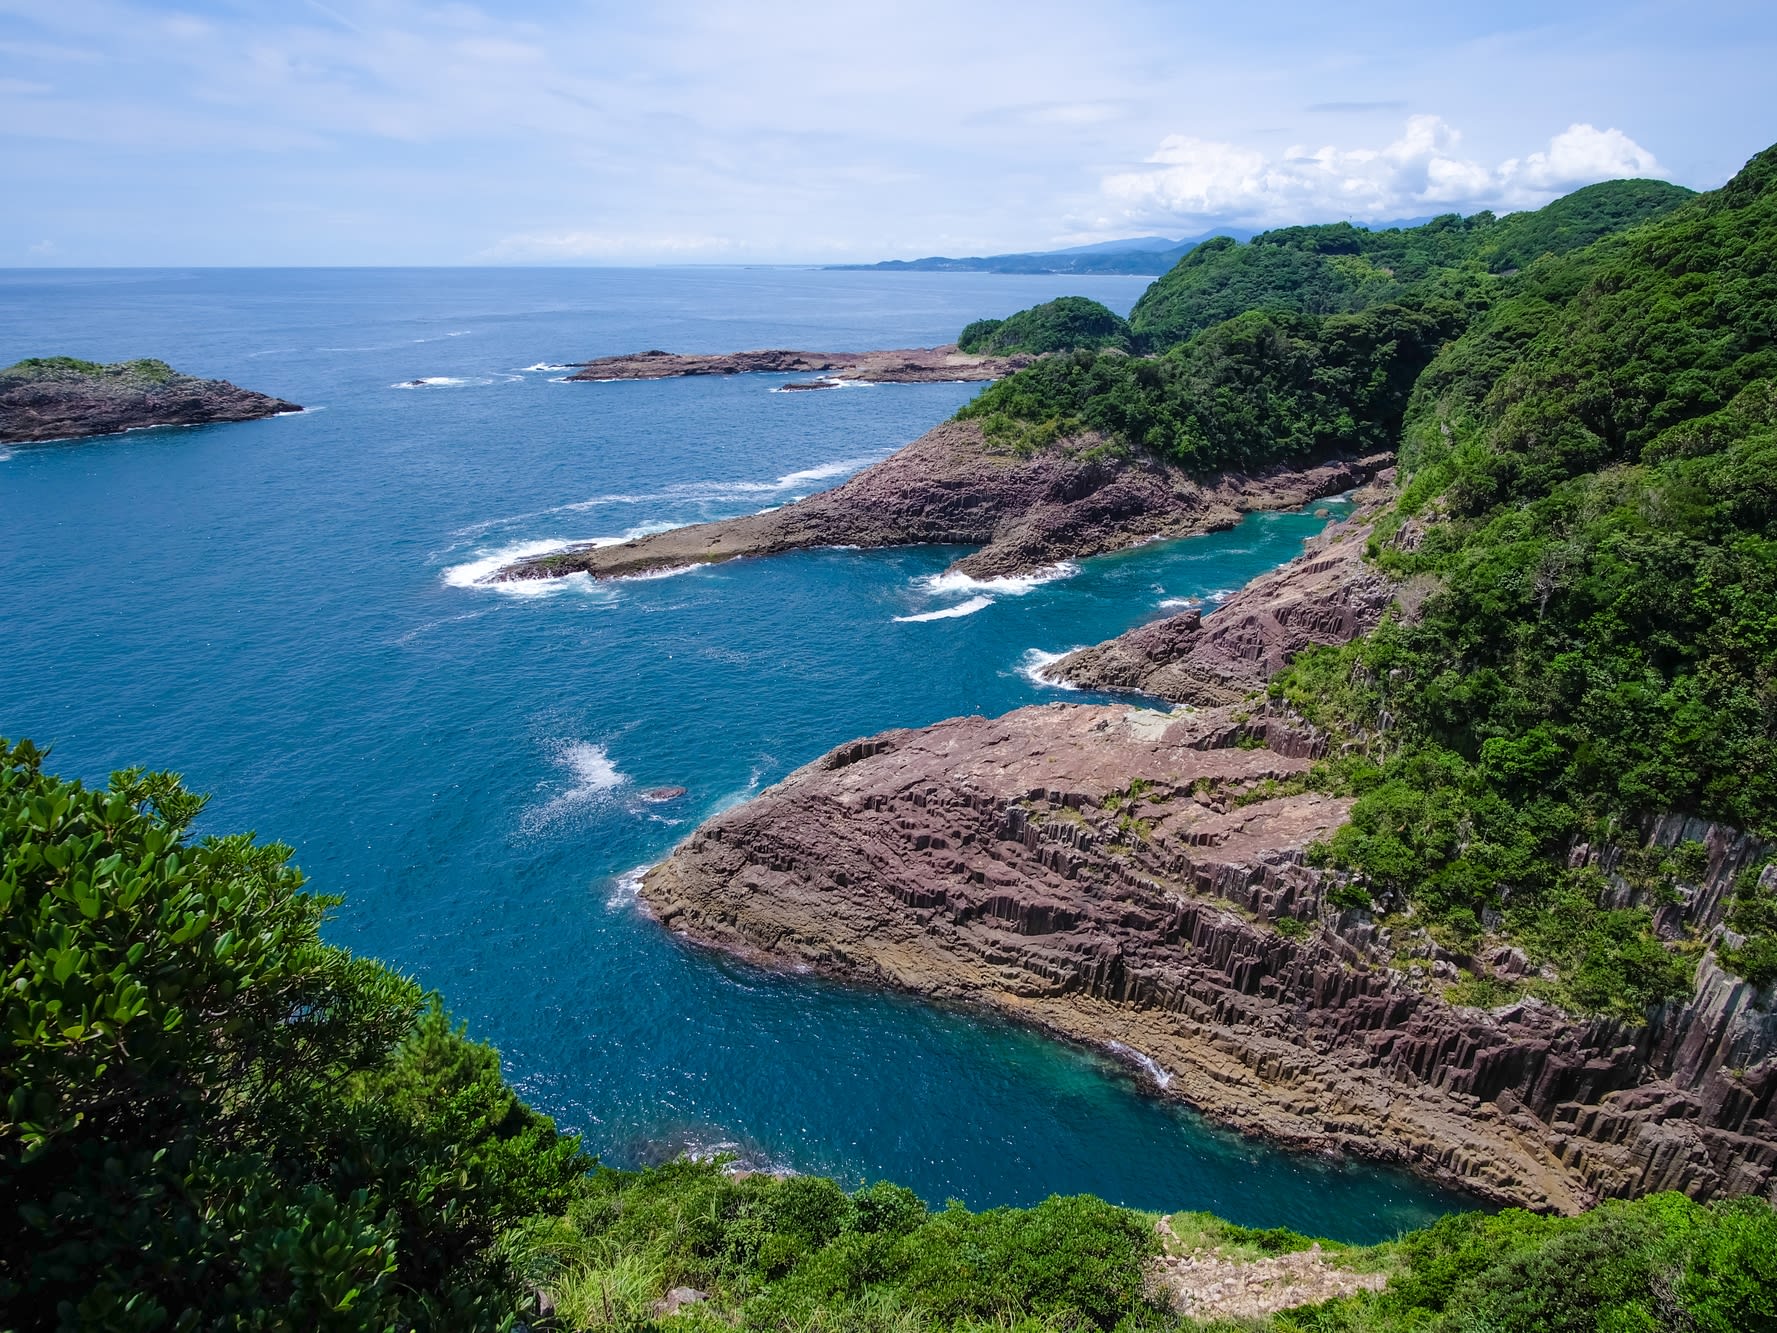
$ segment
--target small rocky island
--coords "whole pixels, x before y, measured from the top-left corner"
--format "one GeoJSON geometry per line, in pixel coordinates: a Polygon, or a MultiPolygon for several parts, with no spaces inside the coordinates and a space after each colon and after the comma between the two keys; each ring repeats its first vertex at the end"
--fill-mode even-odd
{"type": "Polygon", "coordinates": [[[147,427],[196,425],[251,420],[303,410],[299,405],[239,387],[226,381],[203,379],[178,372],[161,360],[141,359],[107,365],[59,356],[25,359],[0,371],[0,443],[29,443],[103,435],[147,427]]]}
{"type": "Polygon", "coordinates": [[[963,353],[954,344],[936,347],[838,353],[767,349],[724,354],[674,354],[659,350],[600,358],[580,364],[571,381],[651,380],[684,377],[760,373],[787,374],[816,374],[822,378],[784,386],[791,388],[835,387],[844,383],[892,383],[977,382],[995,380],[1029,364],[1034,358],[1028,355],[992,356],[963,353]]]}

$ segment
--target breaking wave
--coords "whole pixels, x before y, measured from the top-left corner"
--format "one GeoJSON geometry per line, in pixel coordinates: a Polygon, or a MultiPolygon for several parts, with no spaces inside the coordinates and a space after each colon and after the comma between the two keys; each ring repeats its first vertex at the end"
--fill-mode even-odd
{"type": "Polygon", "coordinates": [[[1067,655],[1063,652],[1050,652],[1032,647],[1024,653],[1017,667],[1017,672],[1037,688],[1077,691],[1080,687],[1070,682],[1056,680],[1042,675],[1044,669],[1067,655]]]}
{"type": "Polygon", "coordinates": [[[567,773],[571,782],[569,788],[523,814],[520,821],[521,831],[532,835],[544,832],[565,819],[608,800],[611,794],[628,782],[627,776],[619,771],[602,745],[583,741],[561,742],[552,757],[555,764],[567,773]]]}
{"type": "Polygon", "coordinates": [[[993,604],[994,599],[987,596],[977,596],[954,606],[918,614],[893,617],[896,623],[914,623],[961,617],[973,614],[993,604]]]}

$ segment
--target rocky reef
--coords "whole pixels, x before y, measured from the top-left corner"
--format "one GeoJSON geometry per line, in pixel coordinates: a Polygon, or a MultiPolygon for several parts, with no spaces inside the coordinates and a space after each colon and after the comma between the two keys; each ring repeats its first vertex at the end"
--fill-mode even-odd
{"type": "Polygon", "coordinates": [[[1387,465],[1389,457],[1343,458],[1247,474],[1230,472],[1202,479],[1144,453],[1111,449],[1095,437],[1078,438],[1027,454],[994,450],[974,421],[949,421],[841,485],[778,509],[659,533],[620,544],[577,548],[520,561],[494,574],[496,581],[557,577],[581,572],[605,578],[824,546],[882,547],[925,543],[979,546],[951,568],[980,578],[1029,573],[1070,558],[1095,555],[1144,541],[1231,526],[1253,510],[1294,507],[1359,484],[1387,465]]]}
{"type": "Polygon", "coordinates": [[[194,425],[243,421],[303,410],[298,405],[239,387],[225,381],[202,379],[176,372],[164,362],[148,359],[105,365],[63,357],[31,358],[0,371],[0,443],[25,443],[108,434],[145,427],[194,425]]]}
{"type": "MultiPolygon", "coordinates": [[[[1777,1166],[1777,1016],[1772,999],[1702,958],[1692,997],[1655,1010],[1644,1025],[1573,1017],[1530,998],[1491,1011],[1459,1006],[1441,996],[1460,964],[1508,978],[1522,969],[1521,956],[1456,960],[1426,938],[1396,938],[1364,912],[1331,906],[1332,875],[1306,864],[1304,850],[1344,822],[1350,803],[1295,786],[1323,743],[1287,715],[1228,707],[1180,712],[1057,704],[881,734],[843,746],[744,805],[714,817],[642,880],[641,896],[665,924],[692,940],[763,961],[998,1010],[1062,1035],[1150,1061],[1165,1089],[1219,1120],[1295,1147],[1394,1161],[1499,1202],[1572,1210],[1602,1198],[1674,1187],[1700,1197],[1772,1190],[1777,1166]]],[[[1717,827],[1672,827],[1655,836],[1697,838],[1709,848],[1708,871],[1682,910],[1705,932],[1718,924],[1724,885],[1762,849],[1717,827]]]]}
{"type": "Polygon", "coordinates": [[[960,352],[953,344],[939,347],[836,353],[770,349],[723,354],[674,354],[659,350],[600,358],[579,364],[570,381],[652,380],[681,377],[759,373],[819,373],[823,379],[792,387],[814,387],[833,382],[910,383],[995,380],[1027,365],[1035,358],[1027,356],[984,356],[960,352]]]}

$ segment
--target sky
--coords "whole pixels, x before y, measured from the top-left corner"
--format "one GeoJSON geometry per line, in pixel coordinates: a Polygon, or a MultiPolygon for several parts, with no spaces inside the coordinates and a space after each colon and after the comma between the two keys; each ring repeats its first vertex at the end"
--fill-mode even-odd
{"type": "Polygon", "coordinates": [[[187,5],[81,0],[0,0],[0,266],[800,263],[1040,250],[1136,235],[1194,236],[1213,229],[1528,208],[1595,180],[1648,175],[1709,189],[1777,137],[1777,7],[1768,3],[1516,3],[1148,3],[1130,0],[838,4],[529,0],[521,5],[390,0],[195,0],[187,5]]]}

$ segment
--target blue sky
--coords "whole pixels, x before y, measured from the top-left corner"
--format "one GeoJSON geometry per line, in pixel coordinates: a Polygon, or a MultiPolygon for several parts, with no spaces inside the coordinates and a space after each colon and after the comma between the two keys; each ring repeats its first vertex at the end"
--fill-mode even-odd
{"type": "Polygon", "coordinates": [[[1268,3],[894,3],[425,3],[420,0],[207,0],[182,6],[87,0],[0,0],[0,265],[802,262],[1039,249],[1129,235],[1533,206],[1592,179],[1652,174],[1704,189],[1777,138],[1777,8],[1768,4],[1268,3]]]}

